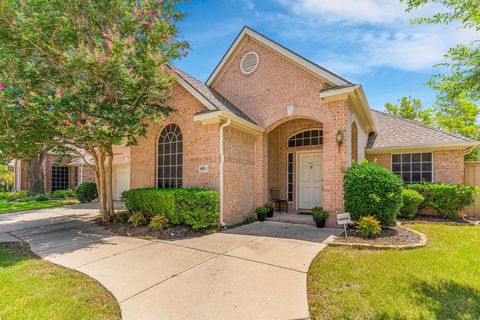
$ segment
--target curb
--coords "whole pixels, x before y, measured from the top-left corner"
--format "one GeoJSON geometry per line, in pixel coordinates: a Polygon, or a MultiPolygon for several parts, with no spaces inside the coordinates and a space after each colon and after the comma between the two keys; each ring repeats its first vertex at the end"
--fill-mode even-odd
{"type": "Polygon", "coordinates": [[[335,242],[337,236],[330,235],[323,243],[333,247],[337,247],[344,246],[361,249],[389,250],[395,249],[400,250],[407,250],[419,248],[424,247],[427,243],[427,239],[426,235],[414,230],[402,226],[398,226],[416,234],[420,237],[420,241],[416,243],[412,244],[393,245],[387,244],[375,244],[347,242],[335,242]]]}

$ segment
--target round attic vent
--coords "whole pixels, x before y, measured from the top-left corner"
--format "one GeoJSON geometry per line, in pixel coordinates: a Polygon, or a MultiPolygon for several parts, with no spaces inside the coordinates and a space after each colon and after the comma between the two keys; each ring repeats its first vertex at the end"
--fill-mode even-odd
{"type": "Polygon", "coordinates": [[[257,68],[259,60],[259,57],[257,53],[253,52],[249,52],[243,57],[241,61],[240,66],[241,71],[245,74],[249,74],[253,72],[257,68]]]}

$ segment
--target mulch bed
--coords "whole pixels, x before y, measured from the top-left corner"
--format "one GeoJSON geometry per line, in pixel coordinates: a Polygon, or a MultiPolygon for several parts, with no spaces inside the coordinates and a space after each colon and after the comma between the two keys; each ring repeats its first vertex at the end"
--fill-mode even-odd
{"type": "Polygon", "coordinates": [[[188,226],[178,225],[174,225],[170,224],[165,228],[161,230],[157,231],[151,229],[146,226],[134,227],[127,223],[113,222],[103,222],[100,220],[96,220],[96,222],[110,231],[119,235],[123,236],[132,237],[136,237],[148,239],[153,239],[151,238],[166,240],[173,240],[189,238],[198,237],[205,235],[205,231],[198,231],[194,230],[188,226]]]}
{"type": "Polygon", "coordinates": [[[473,222],[466,219],[458,218],[448,219],[450,218],[442,218],[441,216],[425,215],[417,215],[415,218],[411,219],[398,218],[398,219],[401,223],[406,224],[409,222],[421,222],[442,223],[447,223],[464,224],[469,225],[467,224],[472,224],[473,222]]]}
{"type": "Polygon", "coordinates": [[[389,227],[387,228],[382,228],[382,231],[379,237],[375,238],[367,239],[361,237],[357,235],[355,229],[347,229],[348,238],[346,240],[344,232],[336,238],[334,242],[341,243],[360,243],[376,245],[407,245],[419,243],[421,239],[420,235],[404,228],[398,227],[389,227]]]}

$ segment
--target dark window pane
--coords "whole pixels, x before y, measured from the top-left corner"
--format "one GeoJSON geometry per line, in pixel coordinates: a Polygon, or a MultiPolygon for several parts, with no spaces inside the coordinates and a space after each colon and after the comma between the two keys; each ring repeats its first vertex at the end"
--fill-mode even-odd
{"type": "Polygon", "coordinates": [[[400,163],[401,161],[401,155],[395,154],[397,155],[392,155],[392,162],[395,163],[400,163]]]}
{"type": "Polygon", "coordinates": [[[318,137],[313,137],[312,140],[312,145],[319,145],[320,143],[320,138],[318,137]]]}
{"type": "Polygon", "coordinates": [[[412,163],[412,171],[420,171],[421,169],[421,164],[419,163],[412,163]]]}
{"type": "Polygon", "coordinates": [[[400,171],[401,169],[401,165],[399,164],[394,164],[396,163],[392,164],[392,171],[400,171]]]}
{"type": "Polygon", "coordinates": [[[305,131],[303,134],[304,138],[310,138],[311,136],[311,131],[305,131]]]}
{"type": "Polygon", "coordinates": [[[422,175],[422,181],[432,182],[432,173],[430,172],[423,172],[422,175]]]}
{"type": "Polygon", "coordinates": [[[296,146],[303,146],[303,140],[297,140],[296,142],[296,146]]]}
{"type": "Polygon", "coordinates": [[[402,171],[411,171],[411,163],[404,163],[406,162],[402,163],[402,171]]]}
{"type": "Polygon", "coordinates": [[[402,157],[402,162],[410,162],[411,160],[411,154],[403,154],[402,157]]]}
{"type": "Polygon", "coordinates": [[[421,177],[421,173],[419,172],[413,172],[411,175],[411,181],[414,182],[420,182],[422,181],[421,177]]]}
{"type": "Polygon", "coordinates": [[[408,172],[403,172],[402,175],[402,179],[403,179],[405,183],[409,183],[411,181],[410,177],[410,173],[408,172]]]}
{"type": "Polygon", "coordinates": [[[422,156],[422,161],[431,161],[432,159],[432,153],[423,153],[422,156]]]}
{"type": "Polygon", "coordinates": [[[432,164],[430,163],[422,163],[422,171],[432,171],[432,164]]]}
{"type": "Polygon", "coordinates": [[[294,147],[295,145],[295,141],[291,139],[288,141],[288,147],[294,147]]]}
{"type": "Polygon", "coordinates": [[[417,153],[416,154],[412,154],[412,160],[410,161],[415,162],[420,162],[421,160],[421,154],[417,153]]]}
{"type": "Polygon", "coordinates": [[[319,135],[319,131],[318,130],[314,130],[311,132],[311,136],[314,137],[318,137],[319,135]]]}

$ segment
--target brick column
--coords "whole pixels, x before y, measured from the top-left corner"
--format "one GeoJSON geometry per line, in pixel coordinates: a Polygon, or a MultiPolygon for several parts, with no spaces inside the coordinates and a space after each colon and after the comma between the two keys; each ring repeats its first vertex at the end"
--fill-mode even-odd
{"type": "Polygon", "coordinates": [[[261,206],[268,201],[268,134],[265,133],[257,138],[255,145],[255,193],[256,197],[255,202],[257,207],[261,206]]]}

